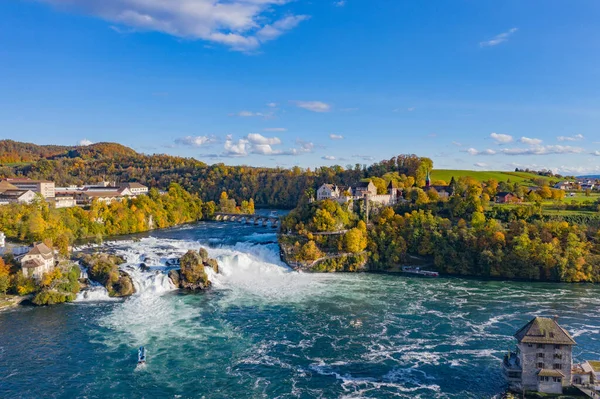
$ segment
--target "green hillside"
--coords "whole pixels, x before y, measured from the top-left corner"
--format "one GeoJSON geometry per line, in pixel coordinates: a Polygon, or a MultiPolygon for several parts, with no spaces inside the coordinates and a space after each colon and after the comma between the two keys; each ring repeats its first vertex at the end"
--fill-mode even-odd
{"type": "Polygon", "coordinates": [[[545,181],[556,181],[560,179],[545,177],[530,173],[522,172],[494,171],[482,171],[460,170],[450,170],[440,169],[431,171],[431,177],[432,181],[443,180],[447,183],[453,178],[457,179],[463,176],[469,176],[479,181],[485,181],[491,179],[496,179],[498,182],[505,181],[517,182],[523,185],[535,185],[535,181],[539,181],[541,179],[545,181]]]}

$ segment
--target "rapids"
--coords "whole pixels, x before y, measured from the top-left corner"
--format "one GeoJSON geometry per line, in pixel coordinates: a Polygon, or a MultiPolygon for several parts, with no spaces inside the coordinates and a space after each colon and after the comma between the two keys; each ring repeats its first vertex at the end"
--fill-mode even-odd
{"type": "Polygon", "coordinates": [[[124,300],[110,300],[98,286],[80,295],[76,303],[46,308],[22,308],[0,314],[0,398],[74,397],[99,398],[123,397],[214,398],[483,398],[497,397],[505,390],[499,362],[506,350],[514,345],[513,332],[535,315],[560,315],[560,321],[579,342],[574,351],[575,360],[600,358],[600,286],[490,281],[449,278],[428,279],[376,274],[305,274],[294,272],[280,262],[275,234],[270,229],[226,223],[204,223],[140,236],[134,240],[106,243],[104,249],[121,255],[128,261],[122,267],[132,276],[137,294],[124,300]],[[201,246],[208,247],[209,255],[219,260],[220,274],[210,273],[213,290],[199,294],[186,294],[174,289],[167,276],[167,260],[201,246]],[[137,348],[143,344],[148,349],[148,362],[144,368],[137,368],[137,348]],[[150,268],[145,272],[138,266],[143,262],[150,268]]]}

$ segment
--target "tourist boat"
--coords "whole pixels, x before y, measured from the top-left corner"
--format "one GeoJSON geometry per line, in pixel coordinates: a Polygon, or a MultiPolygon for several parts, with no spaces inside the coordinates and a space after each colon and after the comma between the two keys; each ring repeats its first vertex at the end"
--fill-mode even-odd
{"type": "Polygon", "coordinates": [[[141,365],[146,363],[146,351],[145,347],[141,346],[138,351],[138,365],[141,365]]]}
{"type": "Polygon", "coordinates": [[[403,272],[413,274],[429,277],[438,277],[440,273],[433,271],[421,270],[420,267],[404,266],[403,265],[402,270],[403,272]]]}

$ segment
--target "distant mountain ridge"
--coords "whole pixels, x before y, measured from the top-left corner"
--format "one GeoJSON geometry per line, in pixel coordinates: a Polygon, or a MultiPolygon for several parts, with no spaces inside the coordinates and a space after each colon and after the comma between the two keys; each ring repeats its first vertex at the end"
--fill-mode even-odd
{"type": "Polygon", "coordinates": [[[576,176],[579,178],[596,179],[600,179],[600,175],[585,175],[581,176],[576,176]]]}
{"type": "Polygon", "coordinates": [[[10,163],[33,162],[43,159],[75,158],[90,159],[94,159],[113,158],[119,156],[134,156],[138,153],[130,148],[120,144],[105,142],[93,144],[86,146],[39,145],[31,143],[24,143],[11,140],[0,140],[0,163],[10,163]]]}

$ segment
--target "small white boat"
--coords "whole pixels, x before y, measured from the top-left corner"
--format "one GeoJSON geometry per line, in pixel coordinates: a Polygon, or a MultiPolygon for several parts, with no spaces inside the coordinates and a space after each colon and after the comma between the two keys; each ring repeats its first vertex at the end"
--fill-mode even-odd
{"type": "Polygon", "coordinates": [[[421,270],[420,267],[404,266],[403,265],[402,270],[403,272],[413,274],[429,277],[438,277],[440,273],[433,271],[421,270]]]}
{"type": "Polygon", "coordinates": [[[138,365],[141,365],[146,363],[146,351],[145,347],[141,346],[138,351],[138,365]]]}

